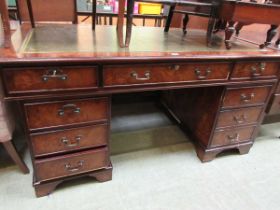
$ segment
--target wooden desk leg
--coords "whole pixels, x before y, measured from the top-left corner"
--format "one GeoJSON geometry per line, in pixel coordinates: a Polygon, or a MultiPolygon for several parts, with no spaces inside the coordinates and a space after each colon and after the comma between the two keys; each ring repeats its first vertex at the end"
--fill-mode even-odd
{"type": "Polygon", "coordinates": [[[271,25],[270,29],[267,31],[267,37],[265,43],[260,45],[259,47],[262,49],[270,45],[272,40],[275,36],[277,33],[277,31],[278,25],[271,25]]]}
{"type": "Polygon", "coordinates": [[[234,24],[235,22],[234,21],[230,21],[228,24],[228,25],[225,31],[225,44],[227,49],[231,49],[231,45],[230,40],[232,36],[235,31],[234,24]]]}
{"type": "Polygon", "coordinates": [[[133,0],[127,0],[127,19],[126,28],[126,32],[125,47],[129,47],[129,46],[131,39],[132,28],[133,20],[133,13],[134,5],[135,1],[133,0]]]}
{"type": "Polygon", "coordinates": [[[117,24],[117,34],[119,46],[122,48],[124,47],[123,36],[123,32],[124,18],[125,2],[125,0],[119,0],[119,8],[117,24]]]}

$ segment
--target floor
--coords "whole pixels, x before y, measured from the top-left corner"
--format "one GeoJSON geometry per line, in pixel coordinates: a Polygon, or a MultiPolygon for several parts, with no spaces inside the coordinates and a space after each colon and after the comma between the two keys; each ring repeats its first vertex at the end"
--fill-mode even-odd
{"type": "MultiPolygon", "coordinates": [[[[62,184],[55,192],[48,196],[36,199],[32,185],[32,173],[28,175],[21,174],[18,169],[5,155],[2,148],[0,148],[0,203],[3,210],[25,209],[32,210],[66,210],[70,209],[89,210],[138,210],[181,210],[185,209],[200,210],[234,210],[238,209],[253,210],[274,210],[279,209],[280,202],[279,198],[280,186],[280,140],[276,137],[280,135],[279,123],[263,125],[254,145],[248,155],[242,155],[232,152],[222,155],[211,162],[202,164],[197,157],[193,146],[182,132],[151,103],[131,104],[129,109],[117,106],[113,109],[112,128],[112,146],[113,180],[105,183],[99,183],[90,178],[85,178],[62,184]],[[145,110],[146,116],[141,115],[139,110],[145,110]],[[136,118],[138,123],[133,123],[136,118]]],[[[31,170],[30,159],[26,150],[21,150],[25,160],[31,170]]],[[[15,140],[19,148],[23,145],[23,138],[19,136],[15,140]]]]}

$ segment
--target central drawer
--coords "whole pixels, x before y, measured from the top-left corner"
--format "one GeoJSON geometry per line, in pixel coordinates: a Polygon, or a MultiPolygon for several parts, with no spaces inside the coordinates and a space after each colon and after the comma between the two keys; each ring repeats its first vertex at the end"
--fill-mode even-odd
{"type": "Polygon", "coordinates": [[[109,100],[105,97],[100,98],[95,98],[79,100],[71,100],[51,102],[41,103],[28,103],[24,105],[26,115],[26,119],[29,130],[34,131],[32,130],[51,128],[59,127],[63,126],[76,125],[83,123],[104,122],[108,120],[109,116],[109,100]]]}
{"type": "Polygon", "coordinates": [[[52,132],[46,133],[39,133],[31,134],[31,143],[35,157],[41,157],[47,155],[56,154],[64,152],[75,151],[79,149],[83,149],[95,147],[100,146],[104,146],[108,144],[108,137],[109,127],[106,123],[101,125],[96,125],[78,128],[52,132]]]}
{"type": "Polygon", "coordinates": [[[54,179],[74,175],[104,168],[109,165],[109,161],[108,148],[104,146],[104,148],[83,152],[51,158],[39,160],[35,160],[34,167],[35,165],[36,177],[39,182],[40,181],[54,179]]]}
{"type": "Polygon", "coordinates": [[[104,66],[103,69],[104,87],[117,86],[137,85],[144,84],[150,84],[183,82],[206,81],[220,81],[227,80],[229,75],[230,69],[230,63],[214,63],[210,64],[196,63],[188,63],[186,64],[178,64],[174,65],[170,64],[146,65],[134,65],[104,66]]]}

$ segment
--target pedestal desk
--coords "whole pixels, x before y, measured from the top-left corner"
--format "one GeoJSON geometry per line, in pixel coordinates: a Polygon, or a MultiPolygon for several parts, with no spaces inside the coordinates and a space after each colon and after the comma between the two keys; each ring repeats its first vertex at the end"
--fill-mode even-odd
{"type": "Polygon", "coordinates": [[[110,147],[109,143],[110,127],[111,97],[118,93],[134,93],[146,91],[159,91],[161,95],[161,102],[168,112],[175,116],[179,125],[193,140],[199,159],[203,162],[212,160],[220,152],[231,149],[237,149],[242,154],[248,153],[253,143],[263,118],[265,108],[278,80],[280,53],[272,49],[260,50],[257,45],[236,41],[232,50],[226,50],[223,45],[223,38],[214,37],[215,43],[210,49],[205,43],[205,31],[190,31],[186,37],[182,36],[181,30],[172,29],[167,35],[159,28],[151,28],[135,27],[133,38],[129,49],[119,48],[115,27],[97,27],[94,33],[90,26],[62,25],[59,26],[41,26],[33,29],[23,26],[12,35],[12,48],[0,48],[0,63],[2,83],[6,101],[17,101],[21,106],[23,116],[25,120],[26,130],[34,171],[34,185],[37,196],[47,195],[62,181],[82,176],[93,176],[99,181],[112,180],[112,166],[110,162],[110,147]]]}

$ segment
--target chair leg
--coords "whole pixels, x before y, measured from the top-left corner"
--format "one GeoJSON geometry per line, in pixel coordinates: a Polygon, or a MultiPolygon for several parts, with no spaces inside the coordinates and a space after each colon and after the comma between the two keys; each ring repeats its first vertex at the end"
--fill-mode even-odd
{"type": "Polygon", "coordinates": [[[19,166],[20,170],[25,174],[29,173],[29,169],[28,168],[21,158],[20,157],[13,144],[11,140],[9,141],[3,142],[3,145],[6,150],[15,163],[19,166]]]}
{"type": "Polygon", "coordinates": [[[280,48],[280,36],[279,39],[275,42],[277,43],[275,43],[277,48],[280,48]]]}
{"type": "Polygon", "coordinates": [[[92,30],[95,30],[96,22],[96,0],[93,0],[92,3],[92,30]]]}
{"type": "Polygon", "coordinates": [[[132,29],[133,19],[133,13],[134,5],[135,1],[133,0],[128,0],[127,3],[127,19],[126,28],[126,32],[125,47],[129,47],[130,42],[131,38],[132,29]]]}
{"type": "Polygon", "coordinates": [[[209,18],[209,19],[207,31],[207,37],[206,41],[208,46],[211,46],[213,33],[215,29],[216,19],[212,17],[209,18]]]}
{"type": "Polygon", "coordinates": [[[126,0],[119,0],[119,8],[117,24],[117,34],[119,45],[122,49],[124,47],[123,38],[123,33],[124,17],[125,1],[126,0]]]}
{"type": "Polygon", "coordinates": [[[261,50],[262,49],[270,45],[272,40],[275,36],[277,33],[277,31],[278,25],[271,25],[271,27],[267,32],[267,37],[265,43],[260,45],[261,50]]]}
{"type": "Polygon", "coordinates": [[[169,11],[165,26],[164,31],[164,32],[168,32],[170,27],[172,18],[174,13],[175,5],[171,5],[169,11]]]}
{"type": "Polygon", "coordinates": [[[245,24],[240,22],[239,21],[235,28],[236,32],[236,36],[238,36],[240,32],[240,31],[243,27],[245,24]]]}
{"type": "Polygon", "coordinates": [[[183,34],[186,35],[187,34],[187,30],[186,30],[188,22],[189,22],[189,15],[187,14],[185,14],[183,21],[183,34]]]}
{"type": "Polygon", "coordinates": [[[235,22],[233,21],[229,21],[228,25],[225,31],[225,44],[227,49],[231,49],[231,45],[230,40],[232,36],[235,31],[235,27],[234,26],[235,22]]]}
{"type": "Polygon", "coordinates": [[[29,16],[31,23],[32,28],[35,28],[35,24],[33,12],[33,9],[31,0],[27,0],[27,4],[28,8],[29,16]]]}

